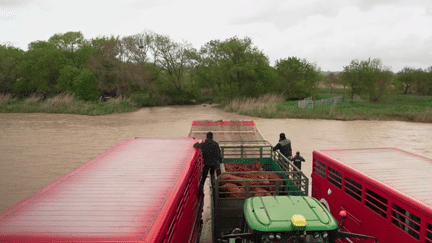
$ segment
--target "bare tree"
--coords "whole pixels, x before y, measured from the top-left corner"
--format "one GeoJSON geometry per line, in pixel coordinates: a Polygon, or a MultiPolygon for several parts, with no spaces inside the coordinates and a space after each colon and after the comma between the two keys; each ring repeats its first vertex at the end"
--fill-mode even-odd
{"type": "Polygon", "coordinates": [[[184,76],[187,70],[187,66],[189,65],[191,60],[190,57],[189,52],[192,48],[191,44],[185,42],[181,43],[177,43],[173,41],[167,36],[155,34],[153,37],[153,43],[152,48],[155,66],[159,67],[163,70],[166,71],[170,79],[179,93],[180,93],[184,90],[182,88],[184,76]]]}
{"type": "Polygon", "coordinates": [[[326,73],[324,81],[324,85],[330,89],[330,93],[333,94],[334,90],[339,83],[338,78],[338,76],[333,72],[331,72],[327,74],[326,73]]]}
{"type": "Polygon", "coordinates": [[[145,32],[123,38],[122,43],[126,50],[124,54],[127,65],[128,78],[130,79],[132,85],[138,89],[145,89],[149,92],[149,96],[151,99],[156,91],[156,85],[155,83],[157,74],[153,63],[150,63],[150,51],[153,43],[153,39],[154,33],[146,31],[145,32]]]}

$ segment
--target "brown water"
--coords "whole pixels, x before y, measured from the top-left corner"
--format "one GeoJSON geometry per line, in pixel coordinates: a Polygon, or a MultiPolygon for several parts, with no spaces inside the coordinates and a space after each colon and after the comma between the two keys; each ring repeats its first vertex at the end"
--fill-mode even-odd
{"type": "Polygon", "coordinates": [[[277,142],[279,133],[284,132],[291,141],[294,151],[300,151],[307,161],[303,166],[306,175],[310,177],[312,150],[329,149],[395,147],[428,157],[432,159],[432,124],[384,121],[337,121],[293,119],[265,119],[249,117],[225,112],[213,107],[198,105],[196,106],[178,106],[142,109],[133,113],[111,115],[94,117],[77,115],[49,114],[0,114],[0,212],[19,202],[50,183],[114,145],[122,140],[137,137],[179,137],[188,135],[192,120],[204,119],[219,120],[255,120],[261,133],[274,146],[277,142]]]}

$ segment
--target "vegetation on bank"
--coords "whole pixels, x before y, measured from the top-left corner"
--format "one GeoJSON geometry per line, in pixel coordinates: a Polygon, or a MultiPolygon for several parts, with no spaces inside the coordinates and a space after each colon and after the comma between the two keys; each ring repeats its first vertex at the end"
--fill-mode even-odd
{"type": "Polygon", "coordinates": [[[114,36],[85,39],[81,32],[69,32],[62,34],[55,34],[46,41],[42,40],[30,42],[27,52],[9,45],[0,45],[0,112],[41,112],[97,115],[133,111],[142,107],[166,105],[181,105],[208,102],[224,104],[227,110],[255,116],[339,119],[345,120],[360,119],[389,119],[419,121],[430,121],[429,100],[432,93],[432,66],[424,70],[406,67],[396,74],[379,59],[353,60],[339,72],[322,72],[317,65],[297,57],[280,58],[272,67],[267,56],[253,44],[252,39],[234,37],[223,40],[211,40],[197,50],[186,42],[176,42],[168,36],[149,31],[125,37],[114,36]],[[337,105],[308,109],[296,109],[297,101],[311,96],[316,100],[334,96],[339,92],[345,96],[345,102],[337,105]],[[424,100],[423,105],[415,105],[417,98],[424,100]]]}
{"type": "MultiPolygon", "coordinates": [[[[397,95],[386,95],[381,102],[372,102],[357,96],[352,103],[348,98],[342,102],[335,105],[330,105],[311,108],[297,108],[297,101],[286,101],[281,95],[275,94],[267,94],[256,98],[236,98],[232,100],[220,103],[219,108],[229,112],[233,112],[244,115],[266,118],[291,118],[314,119],[353,120],[391,120],[417,122],[432,123],[432,96],[406,95],[401,94],[397,95]]],[[[57,113],[91,115],[104,115],[114,113],[132,112],[141,108],[131,98],[127,99],[123,99],[117,98],[106,101],[86,102],[76,99],[74,95],[68,94],[61,94],[51,98],[44,99],[40,96],[32,96],[28,98],[19,100],[10,95],[0,94],[0,112],[5,113],[35,113],[39,112],[46,113],[57,113]]],[[[316,100],[334,97],[346,94],[346,90],[338,89],[331,92],[326,89],[321,89],[321,91],[315,98],[316,100]]],[[[160,99],[159,104],[152,104],[152,106],[158,105],[167,105],[168,98],[160,99]]],[[[147,96],[143,95],[141,98],[145,100],[147,96]]]]}
{"type": "Polygon", "coordinates": [[[31,96],[25,99],[12,98],[11,94],[0,94],[0,113],[53,113],[74,114],[89,115],[93,116],[98,115],[104,115],[114,113],[122,113],[135,111],[139,109],[134,103],[129,100],[115,99],[111,99],[106,102],[86,102],[76,99],[74,95],[68,94],[61,94],[54,97],[45,99],[41,96],[31,96]]]}
{"type": "MultiPolygon", "coordinates": [[[[257,98],[235,99],[223,105],[225,111],[234,112],[244,115],[267,118],[291,118],[314,119],[353,120],[391,120],[417,122],[432,123],[432,96],[406,95],[386,95],[381,102],[371,102],[358,97],[352,102],[346,99],[343,102],[333,105],[322,106],[313,108],[297,108],[297,101],[283,101],[283,97],[276,95],[270,95],[257,98]]],[[[321,96],[327,98],[331,97],[330,93],[322,92],[321,96]]]]}
{"type": "Polygon", "coordinates": [[[352,98],[359,95],[367,95],[370,101],[379,102],[388,89],[396,87],[401,93],[410,94],[432,95],[432,67],[424,70],[406,67],[396,74],[379,59],[353,60],[339,72],[322,72],[317,65],[299,57],[287,57],[278,59],[273,66],[264,52],[254,45],[251,38],[239,38],[235,36],[224,40],[210,40],[197,50],[188,42],[176,42],[168,36],[149,31],[129,36],[104,36],[86,40],[81,32],[69,32],[62,34],[55,34],[47,40],[40,40],[29,43],[27,52],[7,44],[0,45],[0,93],[11,94],[13,98],[24,99],[34,95],[50,98],[63,93],[75,94],[76,99],[84,101],[96,101],[101,97],[114,97],[137,98],[136,105],[143,106],[165,104],[185,104],[192,100],[207,100],[216,103],[242,97],[250,97],[255,98],[270,93],[278,94],[286,100],[294,100],[316,95],[322,85],[332,88],[342,85],[349,90],[347,97],[352,98]]]}
{"type": "Polygon", "coordinates": [[[167,104],[185,104],[193,100],[205,100],[217,102],[242,96],[256,97],[273,92],[283,93],[286,99],[302,98],[312,94],[322,77],[317,66],[297,57],[282,58],[272,67],[267,56],[253,44],[251,39],[247,37],[243,38],[233,37],[224,41],[216,40],[209,41],[198,50],[186,42],[175,42],[168,36],[147,32],[125,37],[99,37],[85,40],[81,32],[68,32],[63,34],[55,34],[46,41],[36,41],[29,43],[27,52],[9,45],[0,45],[0,93],[11,94],[13,98],[24,99],[34,95],[50,98],[63,93],[74,94],[79,101],[96,101],[101,97],[123,97],[137,100],[136,104],[140,106],[167,104]]]}

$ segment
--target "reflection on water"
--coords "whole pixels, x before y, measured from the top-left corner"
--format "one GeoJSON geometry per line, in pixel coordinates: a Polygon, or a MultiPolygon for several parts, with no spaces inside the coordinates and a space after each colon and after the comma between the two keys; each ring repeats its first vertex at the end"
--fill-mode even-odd
{"type": "Polygon", "coordinates": [[[227,120],[255,120],[264,138],[272,144],[276,144],[280,133],[284,132],[292,141],[293,151],[300,151],[307,161],[303,168],[308,177],[311,172],[311,155],[313,150],[328,149],[395,147],[428,157],[432,159],[432,124],[422,124],[403,122],[373,121],[352,121],[348,122],[338,121],[291,119],[269,119],[253,118],[225,112],[213,107],[195,106],[178,106],[151,108],[145,108],[133,113],[119,114],[95,117],[76,115],[50,114],[0,114],[0,212],[13,205],[114,145],[122,140],[137,137],[174,137],[187,136],[189,132],[191,121],[196,119],[227,120]]]}

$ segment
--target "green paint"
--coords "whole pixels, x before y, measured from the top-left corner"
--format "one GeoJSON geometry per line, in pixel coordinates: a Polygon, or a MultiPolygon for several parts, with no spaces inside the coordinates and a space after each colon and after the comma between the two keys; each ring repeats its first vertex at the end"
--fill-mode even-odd
{"type": "Polygon", "coordinates": [[[307,222],[306,231],[328,231],[338,229],[338,223],[328,211],[315,198],[303,196],[268,196],[266,197],[257,197],[249,198],[245,201],[244,208],[244,215],[249,226],[252,230],[264,232],[289,232],[299,230],[291,222],[292,215],[299,214],[304,216],[307,222]]]}

